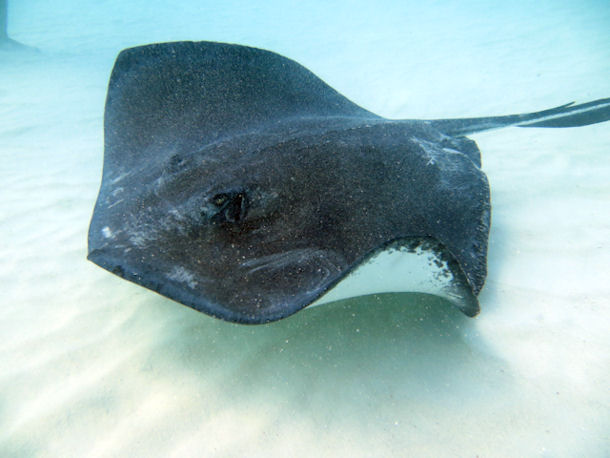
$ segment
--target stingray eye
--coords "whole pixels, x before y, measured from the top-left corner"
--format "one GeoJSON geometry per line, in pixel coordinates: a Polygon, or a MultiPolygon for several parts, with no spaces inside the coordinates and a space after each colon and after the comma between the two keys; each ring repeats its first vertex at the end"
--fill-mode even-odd
{"type": "Polygon", "coordinates": [[[212,198],[211,201],[215,208],[215,214],[212,216],[211,221],[218,224],[226,223],[237,224],[241,223],[247,215],[249,203],[248,197],[246,192],[242,190],[238,191],[233,191],[215,194],[212,198]]]}

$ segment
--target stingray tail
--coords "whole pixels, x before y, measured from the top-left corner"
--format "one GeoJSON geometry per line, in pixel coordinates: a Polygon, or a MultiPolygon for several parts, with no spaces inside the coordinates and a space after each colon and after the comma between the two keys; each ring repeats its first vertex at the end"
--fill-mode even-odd
{"type": "Polygon", "coordinates": [[[553,128],[585,126],[610,120],[610,98],[605,98],[582,104],[574,105],[574,102],[546,110],[537,112],[522,114],[490,117],[434,120],[430,122],[437,128],[448,135],[457,136],[467,135],[488,130],[511,126],[526,127],[549,127],[553,128]]]}

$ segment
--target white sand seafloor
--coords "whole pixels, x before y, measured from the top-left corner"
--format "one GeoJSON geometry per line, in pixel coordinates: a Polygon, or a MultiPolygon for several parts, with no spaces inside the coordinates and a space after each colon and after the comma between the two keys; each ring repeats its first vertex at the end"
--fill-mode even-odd
{"type": "Polygon", "coordinates": [[[103,151],[103,109],[107,80],[116,54],[126,46],[180,39],[226,41],[271,49],[302,63],[340,92],[371,111],[392,118],[470,117],[540,110],[573,101],[584,102],[610,96],[610,4],[606,1],[521,1],[265,2],[61,1],[9,0],[9,35],[39,51],[0,52],[0,456],[234,456],[610,457],[610,123],[567,129],[506,129],[475,135],[491,185],[493,210],[487,283],[480,296],[482,314],[471,320],[441,300],[405,295],[373,296],[322,306],[263,327],[236,325],[216,320],[114,276],[85,260],[87,227],[100,182],[103,151]]]}

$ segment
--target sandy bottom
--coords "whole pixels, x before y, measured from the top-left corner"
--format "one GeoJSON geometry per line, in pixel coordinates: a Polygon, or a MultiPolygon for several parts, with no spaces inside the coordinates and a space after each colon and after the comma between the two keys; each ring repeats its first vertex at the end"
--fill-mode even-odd
{"type": "Polygon", "coordinates": [[[306,65],[341,92],[372,111],[398,119],[507,114],[610,96],[610,10],[604,2],[539,2],[492,10],[487,2],[436,2],[432,8],[391,2],[379,11],[367,3],[357,6],[251,6],[228,2],[225,6],[187,6],[179,11],[165,3],[134,2],[131,11],[121,2],[97,2],[82,11],[69,2],[58,2],[54,9],[25,0],[11,10],[9,31],[14,38],[41,48],[41,53],[0,53],[0,456],[581,456],[609,456],[610,288],[610,123],[574,129],[510,129],[476,135],[493,195],[493,224],[490,241],[488,282],[480,296],[482,312],[477,319],[466,318],[440,299],[411,295],[372,296],[321,306],[270,325],[253,327],[228,324],[205,316],[113,276],[86,261],[86,232],[99,184],[103,152],[102,121],[106,82],[116,53],[123,47],[159,40],[206,39],[244,43],[274,49],[306,65]]]}

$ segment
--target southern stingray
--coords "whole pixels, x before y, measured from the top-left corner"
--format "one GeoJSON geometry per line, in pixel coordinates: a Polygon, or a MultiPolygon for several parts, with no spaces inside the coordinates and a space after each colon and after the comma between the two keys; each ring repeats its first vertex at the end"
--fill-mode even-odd
{"type": "Polygon", "coordinates": [[[490,225],[490,192],[476,143],[464,135],[501,127],[574,127],[610,120],[610,98],[577,105],[569,104],[536,113],[482,118],[427,120],[389,120],[376,115],[351,102],[299,64],[276,53],[244,46],[206,42],[178,42],[149,45],[123,50],[117,58],[110,78],[105,111],[105,148],[102,183],[89,230],[89,259],[107,270],[193,308],[225,320],[244,323],[263,323],[284,318],[311,304],[374,291],[411,291],[441,295],[471,317],[479,312],[478,296],[486,277],[487,242],[490,225]],[[380,269],[402,269],[403,277],[392,285],[380,269]],[[377,265],[377,277],[367,275],[367,266],[377,265]]]}

